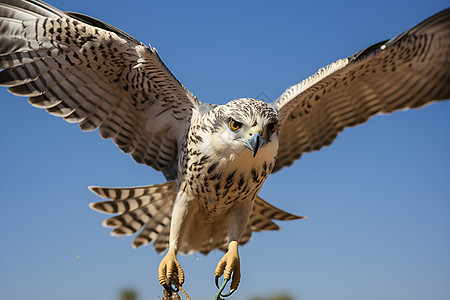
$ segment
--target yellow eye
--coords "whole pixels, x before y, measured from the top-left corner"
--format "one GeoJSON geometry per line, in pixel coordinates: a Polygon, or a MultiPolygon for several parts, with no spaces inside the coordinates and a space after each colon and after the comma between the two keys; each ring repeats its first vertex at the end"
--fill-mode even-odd
{"type": "Polygon", "coordinates": [[[272,123],[268,124],[267,128],[269,132],[274,133],[276,131],[277,127],[276,123],[272,123]]]}
{"type": "Polygon", "coordinates": [[[234,131],[238,130],[242,125],[242,124],[236,121],[232,120],[231,120],[229,124],[230,128],[234,131]]]}

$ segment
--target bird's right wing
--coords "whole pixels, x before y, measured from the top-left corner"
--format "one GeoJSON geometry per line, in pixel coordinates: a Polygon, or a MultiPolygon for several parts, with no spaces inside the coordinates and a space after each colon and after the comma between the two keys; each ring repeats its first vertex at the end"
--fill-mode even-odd
{"type": "Polygon", "coordinates": [[[192,110],[199,108],[200,103],[170,72],[159,57],[155,49],[149,48],[122,31],[106,23],[87,16],[75,13],[65,13],[38,0],[0,0],[0,70],[0,85],[9,87],[10,92],[17,95],[29,97],[29,102],[34,106],[46,109],[50,114],[61,117],[71,123],[78,123],[82,131],[91,131],[99,128],[100,135],[105,138],[112,138],[119,148],[128,153],[138,162],[146,164],[158,170],[170,169],[176,161],[181,141],[190,123],[192,110]]]}
{"type": "Polygon", "coordinates": [[[290,165],[304,153],[314,151],[332,143],[336,137],[344,128],[363,123],[375,114],[392,112],[396,110],[419,107],[431,102],[450,98],[450,8],[429,18],[413,28],[390,40],[379,43],[363,50],[348,58],[341,59],[321,69],[315,74],[285,91],[273,104],[277,108],[279,115],[279,148],[278,157],[273,172],[290,165]]]}

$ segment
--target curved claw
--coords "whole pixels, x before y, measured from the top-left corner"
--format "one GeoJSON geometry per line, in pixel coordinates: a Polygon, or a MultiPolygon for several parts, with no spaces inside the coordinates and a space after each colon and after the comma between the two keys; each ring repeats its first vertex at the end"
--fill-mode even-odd
{"type": "Polygon", "coordinates": [[[183,286],[179,284],[178,281],[171,279],[169,282],[169,284],[167,284],[163,287],[170,293],[173,292],[178,293],[180,291],[180,287],[183,286]],[[170,290],[171,291],[167,290],[166,286],[168,286],[170,290]]]}
{"type": "Polygon", "coordinates": [[[224,279],[222,286],[219,287],[218,280],[221,277],[216,275],[215,278],[215,283],[218,289],[219,289],[214,299],[215,300],[223,300],[222,297],[226,298],[227,297],[231,296],[236,290],[237,289],[231,289],[229,290],[231,291],[226,294],[222,294],[229,280],[230,279],[224,279]]]}
{"type": "Polygon", "coordinates": [[[164,284],[163,286],[166,291],[170,294],[174,293],[172,292],[178,293],[179,291],[179,289],[176,285],[174,289],[171,285],[172,283],[169,284],[164,284]]]}
{"type": "MultiPolygon", "coordinates": [[[[171,280],[170,279],[169,284],[164,284],[162,285],[166,291],[167,291],[169,295],[172,295],[174,293],[178,293],[180,290],[178,286],[171,280]],[[173,287],[172,288],[172,283],[175,286],[173,287]]],[[[180,284],[179,286],[181,286],[180,284]]]]}
{"type": "Polygon", "coordinates": [[[166,291],[171,295],[174,290],[173,289],[170,285],[164,284],[163,286],[166,291]]]}
{"type": "Polygon", "coordinates": [[[177,260],[176,255],[174,251],[169,250],[165,257],[162,260],[159,266],[158,271],[159,282],[169,294],[176,293],[180,290],[179,287],[181,287],[184,282],[184,273],[180,265],[177,260]]]}
{"type": "Polygon", "coordinates": [[[221,295],[221,296],[226,298],[227,297],[231,296],[236,290],[237,289],[231,289],[230,292],[224,295],[221,295]]]}
{"type": "Polygon", "coordinates": [[[220,276],[217,276],[216,274],[215,279],[215,284],[218,289],[220,289],[218,281],[219,281],[220,276]]]}

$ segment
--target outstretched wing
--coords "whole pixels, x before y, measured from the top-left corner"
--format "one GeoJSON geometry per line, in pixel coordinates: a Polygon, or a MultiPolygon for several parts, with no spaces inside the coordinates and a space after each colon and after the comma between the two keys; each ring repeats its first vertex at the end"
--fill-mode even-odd
{"type": "Polygon", "coordinates": [[[348,58],[339,60],[321,69],[315,74],[287,90],[273,103],[279,112],[279,149],[277,161],[273,172],[290,165],[304,153],[318,150],[322,147],[331,144],[338,134],[345,128],[366,122],[372,116],[379,113],[388,113],[401,109],[420,107],[430,102],[450,98],[450,8],[429,18],[413,28],[390,40],[379,43],[363,50],[348,58]]]}
{"type": "Polygon", "coordinates": [[[91,131],[99,128],[100,135],[105,138],[111,138],[124,152],[129,153],[137,162],[146,164],[158,170],[165,170],[171,167],[176,160],[182,138],[189,125],[192,109],[198,109],[200,103],[171,73],[160,59],[155,49],[149,48],[115,27],[90,17],[74,13],[64,13],[38,0],[1,0],[0,5],[0,70],[0,85],[9,87],[10,92],[17,95],[29,97],[29,102],[36,107],[45,108],[50,114],[61,117],[71,123],[79,123],[80,128],[85,131],[91,131]]]}

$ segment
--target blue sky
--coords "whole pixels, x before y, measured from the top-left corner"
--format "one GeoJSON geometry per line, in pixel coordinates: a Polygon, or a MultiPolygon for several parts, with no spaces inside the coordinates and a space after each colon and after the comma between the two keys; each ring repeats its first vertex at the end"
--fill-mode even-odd
{"type": "MultiPolygon", "coordinates": [[[[372,118],[367,124],[345,130],[331,146],[304,156],[291,167],[269,177],[260,194],[267,201],[287,211],[308,216],[306,220],[279,223],[282,231],[255,233],[252,241],[240,250],[243,276],[239,290],[231,299],[238,300],[284,292],[302,300],[341,299],[445,300],[450,293],[450,102],[443,102],[421,109],[372,118]]],[[[155,184],[164,181],[163,176],[150,168],[137,164],[108,140],[102,140],[97,133],[82,133],[78,128],[29,105],[25,99],[12,96],[1,88],[0,131],[0,298],[9,300],[94,299],[116,299],[119,290],[130,287],[136,289],[143,299],[159,299],[162,291],[157,283],[157,268],[162,257],[149,247],[132,250],[130,238],[112,238],[100,223],[106,216],[88,209],[88,203],[99,200],[87,189],[87,185],[128,186],[155,184]]],[[[174,74],[202,101],[220,104],[239,97],[255,97],[263,92],[274,100],[289,86],[297,83],[332,61],[348,56],[373,43],[395,36],[448,5],[448,1],[270,1],[198,1],[194,2],[162,1],[55,1],[49,2],[60,9],[85,13],[113,24],[145,43],[151,43],[174,74]]],[[[214,296],[213,271],[222,253],[217,251],[205,256],[199,254],[179,257],[188,279],[184,286],[193,299],[210,299],[214,296]]]]}

